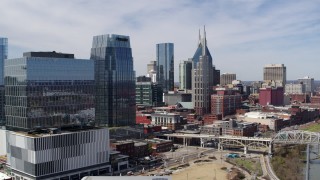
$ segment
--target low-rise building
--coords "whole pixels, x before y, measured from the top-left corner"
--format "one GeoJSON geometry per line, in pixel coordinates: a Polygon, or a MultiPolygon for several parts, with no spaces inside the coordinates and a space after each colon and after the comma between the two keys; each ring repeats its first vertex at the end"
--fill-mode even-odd
{"type": "Polygon", "coordinates": [[[173,146],[173,142],[171,140],[167,140],[156,138],[152,138],[154,139],[146,139],[145,141],[149,144],[151,144],[151,148],[152,148],[154,153],[166,152],[171,150],[173,146]]]}
{"type": "Polygon", "coordinates": [[[150,115],[152,120],[151,124],[156,125],[163,126],[161,127],[166,128],[170,130],[175,130],[183,128],[181,127],[182,123],[181,124],[182,118],[181,119],[180,115],[173,113],[155,113],[150,115]]]}
{"type": "Polygon", "coordinates": [[[276,113],[258,112],[248,112],[243,116],[239,116],[241,120],[245,121],[246,122],[256,123],[264,125],[266,125],[272,130],[278,131],[279,130],[284,127],[283,121],[286,120],[290,120],[291,115],[286,113],[276,113]]]}
{"type": "Polygon", "coordinates": [[[143,142],[134,141],[134,155],[133,157],[139,158],[144,157],[150,155],[150,153],[149,148],[147,143],[143,142]]]}
{"type": "Polygon", "coordinates": [[[111,148],[116,151],[118,151],[122,154],[124,155],[128,155],[129,157],[133,157],[133,156],[135,152],[134,142],[132,141],[111,141],[110,144],[111,148]]]}

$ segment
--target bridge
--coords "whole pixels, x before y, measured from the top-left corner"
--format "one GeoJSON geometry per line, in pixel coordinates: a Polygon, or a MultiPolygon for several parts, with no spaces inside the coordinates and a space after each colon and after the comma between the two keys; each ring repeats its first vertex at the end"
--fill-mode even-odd
{"type": "Polygon", "coordinates": [[[244,153],[246,154],[249,148],[256,149],[263,147],[265,148],[269,148],[269,154],[273,153],[272,152],[272,148],[273,144],[320,144],[320,133],[311,132],[298,130],[294,130],[290,131],[280,131],[274,136],[270,138],[253,137],[233,136],[227,135],[219,136],[207,134],[188,134],[178,133],[168,134],[164,134],[168,139],[173,138],[183,138],[183,142],[184,146],[188,146],[189,140],[193,138],[200,138],[200,147],[204,147],[206,141],[214,140],[218,142],[218,150],[223,150],[223,147],[230,146],[236,147],[240,147],[244,148],[244,153]]]}

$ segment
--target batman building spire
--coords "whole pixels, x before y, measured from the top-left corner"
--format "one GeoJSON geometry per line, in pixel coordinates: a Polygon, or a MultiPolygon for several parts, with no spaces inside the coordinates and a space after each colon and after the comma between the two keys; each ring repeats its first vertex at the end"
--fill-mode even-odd
{"type": "MultiPolygon", "coordinates": [[[[206,33],[205,28],[204,26],[203,38],[201,39],[197,49],[193,57],[192,62],[193,60],[192,67],[192,81],[193,97],[193,101],[196,113],[196,114],[201,115],[207,114],[210,113],[210,97],[212,93],[213,80],[214,68],[212,64],[212,57],[208,49],[206,39],[206,33]]],[[[200,34],[199,37],[201,37],[200,34]]]]}

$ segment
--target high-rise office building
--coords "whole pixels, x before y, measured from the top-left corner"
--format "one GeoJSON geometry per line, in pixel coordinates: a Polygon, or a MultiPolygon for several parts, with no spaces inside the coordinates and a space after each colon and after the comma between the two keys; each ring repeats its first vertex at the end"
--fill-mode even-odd
{"type": "Polygon", "coordinates": [[[4,125],[5,123],[5,119],[4,106],[5,102],[4,89],[4,60],[8,58],[8,39],[6,38],[1,38],[0,36],[0,126],[4,125]]]}
{"type": "Polygon", "coordinates": [[[212,57],[208,49],[206,39],[206,33],[204,29],[204,36],[201,40],[201,38],[199,33],[199,42],[198,47],[193,57],[192,78],[192,85],[193,95],[192,97],[196,113],[196,114],[200,115],[204,115],[205,114],[210,113],[210,98],[212,93],[213,79],[213,72],[212,57]]]}
{"type": "Polygon", "coordinates": [[[161,43],[156,45],[156,49],[157,69],[157,82],[162,85],[164,93],[165,92],[172,91],[174,88],[174,44],[172,43],[161,43]]]}
{"type": "Polygon", "coordinates": [[[192,89],[192,59],[189,59],[189,60],[181,62],[179,65],[179,75],[180,89],[188,90],[192,89]]]}
{"type": "Polygon", "coordinates": [[[308,76],[298,79],[298,82],[301,83],[305,84],[306,88],[307,89],[305,89],[307,93],[313,93],[315,90],[314,78],[312,78],[308,76]]]}
{"type": "Polygon", "coordinates": [[[95,70],[95,78],[96,88],[95,94],[96,96],[95,117],[97,125],[120,126],[134,125],[135,121],[135,72],[133,69],[133,60],[129,36],[108,34],[104,35],[94,36],[91,51],[91,59],[94,60],[95,70]]]}
{"type": "Polygon", "coordinates": [[[220,77],[220,85],[223,86],[230,84],[232,84],[232,81],[235,80],[236,80],[236,74],[232,73],[223,73],[220,77]]]}
{"type": "Polygon", "coordinates": [[[4,85],[4,60],[8,58],[8,39],[6,38],[1,38],[0,36],[0,86],[3,85],[4,85]]]}
{"type": "Polygon", "coordinates": [[[28,53],[24,53],[24,57],[20,58],[5,60],[5,96],[7,100],[5,106],[6,116],[7,161],[14,179],[26,179],[30,180],[45,179],[80,179],[85,176],[92,175],[105,175],[110,174],[111,170],[109,159],[110,148],[109,147],[109,132],[107,128],[96,128],[94,122],[94,62],[90,60],[80,59],[74,59],[73,54],[65,54],[53,52],[32,52],[28,53]]]}
{"type": "Polygon", "coordinates": [[[11,130],[19,130],[28,131],[37,128],[53,128],[51,127],[61,128],[65,126],[72,126],[76,124],[85,124],[94,120],[94,65],[93,61],[80,59],[54,57],[55,54],[62,55],[54,52],[41,52],[35,53],[25,53],[23,58],[9,59],[5,61],[5,96],[7,101],[5,105],[6,123],[6,127],[11,130]],[[51,57],[40,57],[44,54],[51,54],[51,57]]]}
{"type": "Polygon", "coordinates": [[[155,82],[153,83],[157,82],[156,73],[157,75],[157,70],[156,61],[151,61],[149,62],[151,63],[147,64],[147,77],[150,77],[152,82],[155,82]]]}
{"type": "Polygon", "coordinates": [[[163,93],[162,88],[158,83],[154,83],[152,82],[150,77],[140,76],[138,78],[137,76],[136,89],[136,104],[138,105],[157,106],[163,105],[163,93]]]}
{"type": "Polygon", "coordinates": [[[215,86],[219,84],[220,84],[220,70],[216,69],[215,65],[214,67],[213,65],[213,86],[215,86]]]}
{"type": "Polygon", "coordinates": [[[263,78],[265,83],[274,82],[276,86],[280,86],[285,87],[286,81],[286,66],[285,68],[284,64],[267,64],[269,65],[265,65],[264,70],[263,78]]]}

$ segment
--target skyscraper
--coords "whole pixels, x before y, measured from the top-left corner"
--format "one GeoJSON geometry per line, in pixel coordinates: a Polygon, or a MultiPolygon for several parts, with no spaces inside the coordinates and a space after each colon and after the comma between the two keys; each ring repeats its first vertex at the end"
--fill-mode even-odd
{"type": "Polygon", "coordinates": [[[208,49],[206,39],[206,33],[204,28],[204,36],[202,39],[199,31],[199,42],[198,47],[193,57],[192,76],[192,84],[193,96],[192,96],[196,113],[199,115],[203,115],[209,113],[210,113],[210,98],[212,93],[213,79],[213,72],[212,57],[208,49]]]}
{"type": "Polygon", "coordinates": [[[192,87],[192,59],[189,59],[189,60],[181,62],[179,65],[179,75],[180,89],[189,89],[189,91],[192,87]]]}
{"type": "Polygon", "coordinates": [[[4,59],[7,59],[8,57],[8,39],[6,38],[1,38],[0,36],[0,86],[3,85],[4,85],[4,59]]]}
{"type": "Polygon", "coordinates": [[[271,82],[271,81],[275,82],[276,86],[280,86],[285,87],[286,81],[286,66],[285,68],[284,64],[267,64],[269,65],[265,65],[264,70],[263,79],[264,77],[264,82],[267,83],[271,82]]]}
{"type": "Polygon", "coordinates": [[[220,85],[223,86],[230,84],[232,84],[232,81],[235,80],[236,80],[236,74],[232,73],[223,73],[220,77],[220,85]]]}
{"type": "Polygon", "coordinates": [[[125,126],[135,124],[135,73],[133,69],[133,60],[129,36],[108,34],[104,35],[94,36],[91,51],[91,59],[94,60],[95,72],[96,94],[95,118],[98,125],[119,126],[125,126]]]}
{"type": "Polygon", "coordinates": [[[0,126],[5,124],[5,119],[4,106],[5,102],[4,89],[4,60],[8,58],[8,39],[6,38],[1,38],[0,36],[0,126]]]}
{"type": "Polygon", "coordinates": [[[156,73],[157,75],[157,68],[156,61],[150,61],[149,65],[148,63],[147,66],[147,77],[150,77],[152,82],[154,83],[157,82],[156,73]]]}
{"type": "Polygon", "coordinates": [[[157,82],[162,85],[164,93],[165,92],[172,91],[174,88],[174,44],[172,43],[162,43],[156,45],[156,50],[157,70],[157,82]]]}
{"type": "Polygon", "coordinates": [[[299,82],[305,84],[306,88],[305,90],[307,91],[305,92],[312,93],[315,91],[314,78],[312,78],[308,76],[298,79],[299,82]]]}

